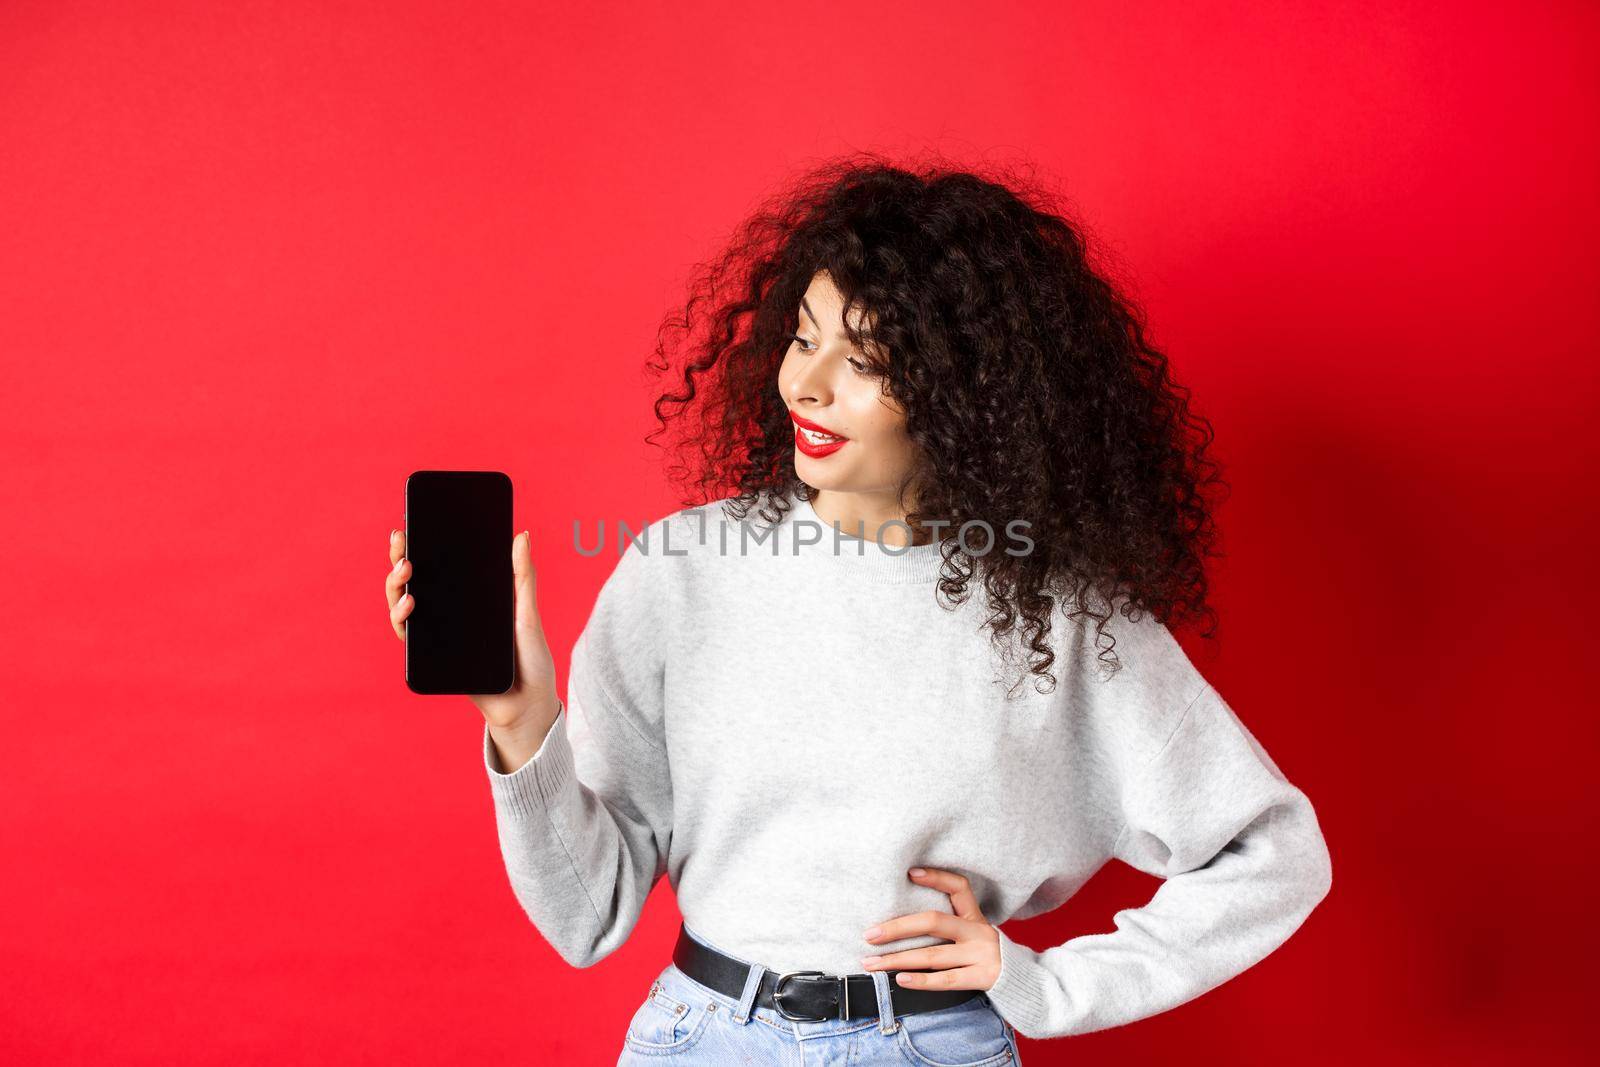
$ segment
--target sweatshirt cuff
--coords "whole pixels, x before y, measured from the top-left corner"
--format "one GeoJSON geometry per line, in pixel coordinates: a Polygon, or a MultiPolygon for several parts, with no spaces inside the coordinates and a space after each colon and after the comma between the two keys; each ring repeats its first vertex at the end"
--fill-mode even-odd
{"type": "Polygon", "coordinates": [[[1016,942],[996,926],[999,937],[1001,965],[999,976],[987,992],[990,1001],[1000,1015],[1025,1037],[1036,1038],[1043,1036],[1046,1030],[1047,1011],[1043,996],[1043,983],[1054,978],[1039,961],[1039,953],[1016,942]]]}
{"type": "Polygon", "coordinates": [[[567,719],[564,701],[559,701],[557,715],[539,748],[530,759],[515,771],[508,774],[500,771],[489,725],[485,723],[483,737],[483,759],[496,807],[503,812],[522,818],[532,817],[553,806],[558,795],[574,777],[573,756],[567,733],[567,719]]]}

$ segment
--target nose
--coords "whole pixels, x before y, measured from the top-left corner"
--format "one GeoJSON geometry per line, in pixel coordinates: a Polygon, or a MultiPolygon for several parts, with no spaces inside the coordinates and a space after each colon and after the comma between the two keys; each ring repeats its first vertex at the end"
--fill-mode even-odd
{"type": "Polygon", "coordinates": [[[816,406],[824,407],[831,403],[833,388],[832,371],[829,362],[813,356],[803,365],[790,383],[791,403],[796,406],[806,403],[816,406]]]}

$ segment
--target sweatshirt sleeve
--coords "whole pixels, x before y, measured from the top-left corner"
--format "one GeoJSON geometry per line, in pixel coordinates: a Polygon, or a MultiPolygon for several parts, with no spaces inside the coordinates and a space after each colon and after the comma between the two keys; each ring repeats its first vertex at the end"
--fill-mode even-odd
{"type": "Polygon", "coordinates": [[[1000,933],[1001,972],[988,994],[997,1010],[1021,1033],[1034,1039],[1075,1035],[1129,1023],[1180,1005],[1248,969],[1286,941],[1331,889],[1331,859],[1312,806],[1304,793],[1291,784],[1216,691],[1207,685],[1184,712],[1167,741],[1144,769],[1119,788],[1125,823],[1111,850],[1117,858],[1164,881],[1147,905],[1114,913],[1115,932],[1079,936],[1040,953],[1000,933]]]}
{"type": "Polygon", "coordinates": [[[513,894],[534,926],[564,960],[576,967],[590,966],[622,946],[639,918],[648,894],[666,869],[672,822],[672,787],[663,738],[664,657],[659,644],[665,631],[657,588],[659,560],[641,553],[631,542],[599,593],[589,619],[572,651],[566,699],[536,755],[512,773],[503,773],[486,723],[483,744],[501,851],[513,894]]]}

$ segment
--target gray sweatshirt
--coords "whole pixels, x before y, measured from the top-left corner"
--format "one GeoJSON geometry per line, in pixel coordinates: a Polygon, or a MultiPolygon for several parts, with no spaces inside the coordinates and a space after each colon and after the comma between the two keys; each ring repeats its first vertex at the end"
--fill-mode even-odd
{"type": "MultiPolygon", "coordinates": [[[[1001,970],[987,996],[1019,1033],[1034,1039],[1080,1034],[1142,1019],[1192,999],[1262,960],[1293,933],[1331,888],[1331,859],[1313,809],[1159,622],[1112,620],[1121,670],[1105,680],[1095,656],[1093,625],[1057,612],[1051,636],[1057,687],[1048,695],[1015,683],[1025,668],[1020,640],[997,652],[984,625],[982,585],[955,611],[936,602],[939,545],[896,547],[838,532],[800,500],[780,524],[728,518],[717,501],[655,520],[619,556],[572,651],[565,701],[538,754],[512,774],[503,774],[486,725],[482,742],[503,857],[514,895],[537,930],[570,965],[591,966],[627,939],[655,882],[666,873],[686,924],[716,947],[774,969],[862,973],[861,957],[949,942],[929,934],[871,946],[861,933],[884,920],[928,909],[951,911],[949,896],[908,878],[911,866],[946,868],[966,876],[990,924],[1056,909],[1112,857],[1165,881],[1145,906],[1115,912],[1114,928],[1037,952],[1000,933],[1001,970]]],[[[1024,546],[998,529],[996,551],[1024,546]]]]}

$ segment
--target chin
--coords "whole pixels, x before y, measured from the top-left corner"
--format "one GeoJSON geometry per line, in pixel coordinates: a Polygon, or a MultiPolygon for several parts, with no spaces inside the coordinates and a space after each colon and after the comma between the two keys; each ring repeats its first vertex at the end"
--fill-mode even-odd
{"type": "Polygon", "coordinates": [[[795,470],[800,480],[815,489],[842,492],[853,491],[848,473],[836,473],[827,469],[827,459],[816,460],[801,454],[796,457],[795,470]]]}

